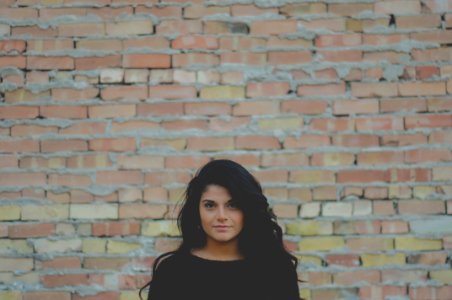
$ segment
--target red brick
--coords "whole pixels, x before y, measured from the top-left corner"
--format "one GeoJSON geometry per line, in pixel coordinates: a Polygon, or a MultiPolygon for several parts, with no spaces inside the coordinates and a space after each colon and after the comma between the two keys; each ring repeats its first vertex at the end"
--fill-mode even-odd
{"type": "Polygon", "coordinates": [[[72,119],[83,119],[87,117],[87,107],[85,106],[40,106],[40,116],[47,118],[51,118],[72,119]]]}
{"type": "Polygon", "coordinates": [[[361,34],[358,34],[355,33],[351,34],[340,34],[330,35],[332,34],[324,35],[318,35],[315,40],[315,46],[320,48],[327,47],[344,47],[357,46],[361,44],[362,42],[361,34]]]}
{"type": "Polygon", "coordinates": [[[340,83],[336,84],[324,84],[306,85],[302,85],[298,86],[297,91],[297,95],[302,96],[336,96],[345,94],[346,90],[345,83],[340,83]]]}
{"type": "MultiPolygon", "coordinates": [[[[147,36],[145,37],[133,38],[127,39],[123,41],[123,46],[124,50],[133,49],[165,49],[170,47],[170,43],[168,39],[164,37],[156,36],[147,36]]],[[[148,55],[146,54],[140,54],[143,55],[148,55]]]]}
{"type": "Polygon", "coordinates": [[[71,300],[71,294],[70,292],[66,292],[46,291],[41,291],[43,292],[37,291],[39,292],[27,292],[23,294],[23,300],[71,300]]]}
{"type": "Polygon", "coordinates": [[[155,116],[170,115],[182,115],[183,113],[183,103],[157,103],[153,104],[138,104],[137,109],[137,115],[142,116],[150,116],[157,115],[155,116]]]}
{"type": "Polygon", "coordinates": [[[172,34],[176,32],[180,34],[201,33],[202,31],[202,22],[199,20],[164,20],[156,26],[156,30],[157,34],[172,34]]]}
{"type": "Polygon", "coordinates": [[[25,68],[26,64],[26,58],[23,56],[4,56],[0,57],[0,67],[8,67],[25,68]]]}
{"type": "Polygon", "coordinates": [[[404,156],[403,152],[385,151],[381,151],[377,152],[365,152],[357,154],[357,161],[358,165],[371,165],[392,164],[402,164],[404,161],[404,156]]]}
{"type": "MultiPolygon", "coordinates": [[[[206,102],[198,103],[184,103],[184,108],[185,114],[194,115],[205,115],[209,116],[222,115],[231,115],[231,105],[227,103],[206,102]]],[[[176,111],[179,115],[183,113],[182,111],[176,111]]],[[[234,109],[235,112],[235,106],[234,109]]]]}
{"type": "Polygon", "coordinates": [[[100,171],[96,172],[96,184],[105,185],[130,184],[143,184],[143,174],[139,171],[129,171],[117,170],[115,171],[100,171]]]}
{"type": "Polygon", "coordinates": [[[331,3],[329,4],[328,5],[328,12],[336,15],[345,16],[352,16],[357,15],[365,11],[372,11],[374,6],[370,3],[331,3]]]}
{"type": "Polygon", "coordinates": [[[445,47],[444,48],[424,49],[426,50],[413,49],[411,53],[412,53],[412,56],[415,61],[429,61],[427,62],[436,61],[446,61],[448,62],[452,60],[452,54],[449,48],[445,47]]]}
{"type": "Polygon", "coordinates": [[[31,69],[53,70],[58,69],[65,70],[69,70],[74,69],[74,59],[70,57],[51,57],[27,56],[27,69],[31,69]]]}
{"type": "Polygon", "coordinates": [[[132,104],[125,104],[123,105],[104,105],[88,106],[88,112],[89,118],[106,118],[127,117],[131,117],[136,115],[136,105],[132,104]]]}
{"type": "Polygon", "coordinates": [[[15,51],[20,52],[24,52],[26,47],[26,45],[25,41],[19,40],[4,40],[0,41],[0,51],[5,52],[11,52],[15,51]]]}
{"type": "Polygon", "coordinates": [[[452,286],[439,286],[441,287],[434,286],[416,287],[414,286],[409,288],[409,298],[412,300],[423,300],[427,299],[444,300],[449,300],[452,292],[452,286]]]}
{"type": "Polygon", "coordinates": [[[231,6],[231,15],[234,16],[253,16],[260,15],[268,13],[271,13],[278,14],[278,9],[276,8],[263,8],[257,7],[254,5],[246,5],[236,4],[231,6]]]}
{"type": "Polygon", "coordinates": [[[363,55],[362,51],[358,50],[322,50],[317,52],[320,58],[320,60],[330,62],[359,62],[363,60],[363,55]]]}
{"type": "Polygon", "coordinates": [[[149,86],[149,98],[174,99],[196,98],[197,92],[196,87],[192,86],[174,85],[161,85],[157,86],[149,86]]]}
{"type": "Polygon", "coordinates": [[[384,99],[380,100],[380,112],[423,112],[427,111],[427,101],[423,99],[411,98],[395,99],[384,99]]]}
{"type": "Polygon", "coordinates": [[[57,133],[58,131],[58,127],[54,126],[48,126],[28,125],[15,125],[11,127],[11,136],[23,136],[36,135],[34,136],[50,133],[57,133]]]}
{"type": "Polygon", "coordinates": [[[60,101],[58,100],[67,101],[65,100],[75,101],[95,98],[98,94],[98,89],[96,88],[78,89],[60,88],[56,88],[58,89],[52,89],[52,99],[55,100],[60,101]]]}
{"type": "Polygon", "coordinates": [[[84,122],[80,123],[76,123],[66,127],[59,130],[59,133],[63,135],[69,135],[73,134],[78,135],[80,134],[85,135],[102,134],[105,133],[107,125],[106,123],[98,122],[84,122]]]}
{"type": "Polygon", "coordinates": [[[267,60],[267,57],[265,53],[242,52],[225,52],[227,53],[222,53],[220,58],[222,64],[236,64],[257,65],[262,65],[266,64],[267,60]]]}
{"type": "Polygon", "coordinates": [[[4,155],[0,156],[0,168],[18,168],[18,158],[14,155],[4,155]]]}
{"type": "Polygon", "coordinates": [[[211,36],[189,35],[180,36],[173,40],[170,46],[175,49],[218,49],[218,38],[211,36]]]}
{"type": "Polygon", "coordinates": [[[398,210],[401,215],[418,215],[441,214],[445,214],[446,211],[445,202],[441,200],[430,200],[426,201],[418,200],[399,200],[398,203],[398,210]]]}
{"type": "Polygon", "coordinates": [[[37,19],[38,17],[38,10],[34,8],[27,8],[22,7],[18,8],[2,8],[0,12],[0,16],[4,18],[15,20],[32,19],[37,19]]]}
{"type": "Polygon", "coordinates": [[[207,16],[219,14],[228,14],[228,16],[230,12],[230,8],[227,6],[206,6],[208,7],[201,5],[191,5],[193,6],[189,6],[184,9],[184,18],[189,19],[196,19],[201,18],[207,16]]]}
{"type": "Polygon", "coordinates": [[[379,141],[378,136],[370,135],[359,134],[357,135],[337,135],[333,136],[333,144],[337,146],[348,147],[375,147],[379,146],[379,141]]]}
{"type": "Polygon", "coordinates": [[[399,83],[399,92],[401,96],[418,96],[441,95],[446,95],[446,82],[439,81],[441,82],[415,82],[399,83]]]}
{"type": "Polygon", "coordinates": [[[452,160],[452,156],[450,150],[446,149],[416,149],[412,150],[407,150],[405,153],[405,163],[409,164],[411,163],[418,164],[416,163],[437,162],[447,162],[452,160]]]}
{"type": "Polygon", "coordinates": [[[246,91],[246,97],[261,97],[282,96],[287,95],[289,91],[290,87],[288,82],[252,82],[247,84],[246,91]]]}
{"type": "Polygon", "coordinates": [[[362,97],[382,97],[397,96],[398,94],[397,83],[365,83],[351,82],[352,95],[359,98],[362,97]]]}
{"type": "Polygon", "coordinates": [[[102,285],[104,281],[104,275],[98,274],[65,274],[61,275],[43,275],[40,280],[44,287],[51,288],[70,285],[85,286],[98,285],[102,285]]]}
{"type": "Polygon", "coordinates": [[[11,238],[23,238],[40,237],[44,237],[52,235],[55,233],[55,228],[56,228],[55,224],[44,223],[40,224],[22,224],[10,225],[8,228],[8,236],[11,238]]]}
{"type": "MultiPolygon", "coordinates": [[[[36,263],[36,267],[38,270],[43,269],[41,270],[52,269],[80,269],[81,267],[81,259],[78,257],[64,256],[66,257],[59,257],[51,259],[37,261],[36,263]]],[[[46,299],[51,299],[49,298],[43,298],[46,299]]],[[[36,298],[39,299],[43,299],[41,298],[36,298]]],[[[59,299],[61,298],[57,298],[55,299],[59,299]]]]}
{"type": "Polygon", "coordinates": [[[93,236],[117,236],[138,235],[140,232],[140,223],[128,220],[130,221],[124,222],[114,222],[96,223],[92,224],[92,232],[93,236]]]}
{"type": "Polygon", "coordinates": [[[306,134],[299,137],[294,137],[290,136],[285,139],[284,144],[284,148],[314,148],[331,145],[330,144],[330,137],[325,135],[310,135],[306,134]]]}
{"type": "Polygon", "coordinates": [[[122,41],[120,40],[97,39],[96,39],[81,39],[83,40],[76,41],[76,49],[98,50],[101,50],[108,49],[111,51],[121,51],[122,49],[122,41]]]}
{"type": "Polygon", "coordinates": [[[252,50],[261,47],[265,47],[266,43],[265,39],[252,37],[236,36],[226,36],[220,38],[220,48],[226,50],[236,50],[234,51],[252,50]]]}
{"type": "Polygon", "coordinates": [[[312,101],[312,100],[307,101],[303,100],[294,100],[292,101],[285,101],[281,102],[281,111],[288,113],[295,113],[311,115],[320,114],[325,112],[327,108],[327,101],[316,100],[312,101]]]}
{"type": "Polygon", "coordinates": [[[168,171],[162,172],[158,172],[146,173],[145,175],[145,179],[144,183],[149,186],[160,186],[168,184],[180,183],[185,184],[190,180],[190,175],[186,172],[181,172],[171,171],[171,172],[167,170],[168,171]]]}
{"type": "Polygon", "coordinates": [[[341,272],[334,275],[333,278],[334,283],[341,285],[351,285],[363,282],[370,284],[374,284],[379,283],[381,279],[381,273],[377,270],[361,270],[359,271],[351,271],[341,272]]]}
{"type": "Polygon", "coordinates": [[[89,141],[89,149],[93,151],[112,151],[114,152],[133,151],[136,149],[136,142],[134,138],[122,137],[124,138],[106,138],[94,139],[89,141]]]}
{"type": "Polygon", "coordinates": [[[234,117],[226,120],[217,118],[213,119],[210,119],[209,124],[209,130],[228,132],[241,128],[243,129],[244,128],[249,127],[250,123],[250,118],[248,117],[234,117]]]}
{"type": "Polygon", "coordinates": [[[94,295],[84,295],[74,294],[72,298],[72,300],[119,300],[120,298],[120,293],[118,292],[99,292],[94,295]]]}
{"type": "Polygon", "coordinates": [[[376,2],[374,9],[376,13],[381,13],[401,15],[412,14],[418,14],[421,10],[421,6],[419,1],[403,0],[394,0],[390,1],[376,2]]]}
{"type": "Polygon", "coordinates": [[[432,178],[431,169],[424,169],[419,168],[415,169],[400,169],[390,170],[391,183],[392,182],[424,182],[432,180],[432,178]]]}
{"type": "Polygon", "coordinates": [[[87,186],[91,185],[91,180],[89,176],[82,175],[64,174],[50,174],[49,177],[48,182],[49,180],[49,185],[54,186],[66,186],[70,187],[87,186]]]}
{"type": "Polygon", "coordinates": [[[35,140],[6,140],[6,139],[0,141],[0,152],[5,153],[12,153],[31,152],[39,152],[39,141],[35,140]]]}
{"type": "Polygon", "coordinates": [[[396,146],[413,145],[426,144],[427,142],[427,137],[422,134],[401,134],[399,135],[383,135],[381,138],[381,145],[384,146],[396,146]]]}
{"type": "Polygon", "coordinates": [[[169,68],[171,65],[171,56],[167,54],[127,54],[123,56],[123,67],[130,68],[169,68]]]}
{"type": "Polygon", "coordinates": [[[352,165],[354,164],[355,158],[353,154],[351,153],[338,153],[330,152],[328,153],[314,153],[311,157],[311,165],[314,166],[327,166],[348,165],[352,165]]]}
{"type": "Polygon", "coordinates": [[[42,141],[41,142],[41,152],[50,152],[71,151],[87,151],[88,149],[88,144],[86,140],[44,140],[42,141]]]}
{"type": "Polygon", "coordinates": [[[388,171],[382,170],[344,170],[338,172],[337,176],[337,180],[339,183],[350,182],[358,182],[362,183],[373,182],[389,182],[389,175],[388,171]]]}
{"type": "Polygon", "coordinates": [[[312,58],[311,52],[307,51],[272,51],[268,52],[268,63],[274,65],[285,65],[302,64],[311,62],[312,58]]]}
{"type": "Polygon", "coordinates": [[[165,158],[165,168],[173,168],[177,169],[182,168],[190,168],[195,169],[205,164],[210,160],[207,156],[170,156],[165,158]]]}
{"type": "Polygon", "coordinates": [[[161,123],[161,127],[167,130],[173,130],[180,131],[193,129],[206,130],[209,124],[207,120],[175,120],[173,121],[164,121],[161,123]]]}
{"type": "Polygon", "coordinates": [[[101,89],[101,98],[104,100],[112,100],[137,99],[142,100],[146,99],[148,95],[147,90],[147,86],[109,86],[101,89]]]}
{"type": "Polygon", "coordinates": [[[87,70],[105,68],[120,67],[121,65],[121,56],[119,55],[109,55],[111,56],[95,57],[80,57],[76,58],[75,63],[76,69],[79,70],[87,70]]]}
{"type": "Polygon", "coordinates": [[[168,211],[168,206],[164,205],[150,204],[135,203],[137,204],[124,204],[120,205],[119,210],[119,219],[128,219],[132,218],[137,219],[161,219],[165,216],[168,211]]]}
{"type": "Polygon", "coordinates": [[[57,29],[55,28],[50,27],[46,28],[40,28],[40,27],[36,25],[34,26],[15,26],[11,28],[11,35],[14,36],[31,36],[36,37],[40,36],[45,37],[54,37],[58,35],[57,29]]]}
{"type": "Polygon", "coordinates": [[[366,300],[382,300],[391,298],[392,296],[396,298],[398,297],[403,298],[406,294],[407,290],[405,286],[389,286],[391,285],[377,286],[374,285],[370,286],[366,286],[360,287],[359,292],[359,299],[366,300]]]}
{"type": "Polygon", "coordinates": [[[325,260],[329,266],[336,266],[355,267],[360,265],[359,255],[353,254],[332,254],[326,256],[325,260]]]}
{"type": "Polygon", "coordinates": [[[277,138],[269,136],[237,136],[235,139],[235,144],[237,149],[277,149],[281,148],[279,141],[277,138]]]}
{"type": "Polygon", "coordinates": [[[452,127],[452,115],[418,115],[414,116],[405,116],[405,129],[422,128],[427,128],[448,127],[452,127]]]}
{"type": "Polygon", "coordinates": [[[234,141],[232,137],[193,137],[188,139],[187,149],[191,150],[214,151],[229,150],[234,149],[234,141]]]}
{"type": "Polygon", "coordinates": [[[0,185],[3,186],[42,186],[46,184],[46,174],[42,173],[0,173],[0,185]]]}
{"type": "Polygon", "coordinates": [[[389,220],[385,221],[382,221],[382,233],[385,234],[395,234],[408,233],[409,231],[408,223],[404,221],[400,220],[389,220]]]}
{"type": "Polygon", "coordinates": [[[265,21],[255,21],[251,23],[250,29],[250,33],[254,35],[269,35],[280,34],[297,33],[297,20],[267,20],[265,21]]]}
{"type": "Polygon", "coordinates": [[[334,101],[333,106],[333,113],[336,115],[364,114],[373,113],[378,113],[379,109],[379,105],[377,100],[371,99],[363,99],[361,100],[342,100],[334,101]]]}
{"type": "Polygon", "coordinates": [[[315,118],[317,119],[312,119],[311,124],[312,129],[316,130],[325,131],[335,132],[338,131],[353,131],[355,127],[355,121],[354,119],[346,118],[338,118],[334,119],[330,118],[326,119],[327,118],[315,118]]]}
{"type": "Polygon", "coordinates": [[[65,24],[58,24],[58,35],[65,37],[79,37],[92,36],[105,35],[105,27],[103,23],[69,23],[65,24]]]}
{"type": "Polygon", "coordinates": [[[186,67],[192,65],[196,65],[200,64],[205,65],[216,65],[220,63],[220,61],[219,56],[214,54],[208,53],[183,53],[181,54],[176,54],[172,55],[172,67],[186,67]]]}
{"type": "Polygon", "coordinates": [[[39,109],[38,107],[30,106],[3,106],[1,107],[0,108],[0,119],[33,119],[37,117],[39,113],[39,109]]]}
{"type": "Polygon", "coordinates": [[[149,13],[156,16],[160,18],[171,17],[175,17],[178,19],[182,19],[182,7],[173,6],[153,7],[149,7],[141,5],[140,5],[135,8],[135,12],[136,14],[149,13]]]}
{"type": "Polygon", "coordinates": [[[240,116],[265,115],[266,114],[274,114],[278,113],[279,109],[279,103],[275,101],[248,101],[244,102],[240,102],[233,106],[233,115],[240,116]]]}
{"type": "Polygon", "coordinates": [[[357,131],[380,130],[404,130],[404,125],[402,117],[390,117],[380,116],[382,117],[377,117],[357,118],[355,121],[357,131]]]}

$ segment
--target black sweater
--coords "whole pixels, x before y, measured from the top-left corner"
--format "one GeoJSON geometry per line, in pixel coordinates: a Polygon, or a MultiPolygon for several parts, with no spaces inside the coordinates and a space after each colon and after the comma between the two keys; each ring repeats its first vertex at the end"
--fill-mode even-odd
{"type": "Polygon", "coordinates": [[[299,300],[299,295],[296,272],[291,265],[281,266],[281,264],[272,267],[264,266],[258,269],[245,260],[225,261],[208,260],[189,254],[182,254],[178,253],[163,259],[158,265],[150,286],[148,300],[178,300],[182,299],[195,300],[299,300]]]}

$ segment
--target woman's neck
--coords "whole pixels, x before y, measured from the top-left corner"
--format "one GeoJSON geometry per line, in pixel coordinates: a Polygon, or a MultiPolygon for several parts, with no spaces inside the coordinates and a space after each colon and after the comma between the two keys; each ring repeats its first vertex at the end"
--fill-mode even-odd
{"type": "Polygon", "coordinates": [[[225,261],[230,260],[234,260],[243,259],[243,255],[239,251],[237,243],[218,243],[207,241],[206,245],[202,248],[194,249],[191,253],[202,258],[212,260],[223,260],[225,261]]]}

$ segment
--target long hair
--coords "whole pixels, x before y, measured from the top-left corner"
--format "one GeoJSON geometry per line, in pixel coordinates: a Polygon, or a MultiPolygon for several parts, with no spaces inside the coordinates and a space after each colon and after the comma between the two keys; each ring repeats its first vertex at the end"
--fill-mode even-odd
{"type": "MultiPolygon", "coordinates": [[[[182,242],[177,250],[163,254],[154,261],[153,270],[154,275],[160,261],[167,256],[177,253],[189,253],[193,249],[202,248],[206,242],[206,235],[202,229],[199,211],[199,202],[203,193],[209,185],[217,185],[226,189],[234,201],[244,214],[244,226],[238,237],[238,249],[245,259],[257,266],[262,266],[270,263],[287,265],[288,262],[296,269],[298,262],[297,258],[289,253],[284,247],[282,230],[277,223],[275,215],[270,208],[267,199],[263,194],[262,188],[258,181],[241,165],[230,160],[220,159],[210,161],[198,171],[189,183],[185,192],[184,202],[177,219],[178,225],[182,235],[182,242]]],[[[140,297],[143,290],[150,285],[149,281],[140,291],[140,297]]]]}

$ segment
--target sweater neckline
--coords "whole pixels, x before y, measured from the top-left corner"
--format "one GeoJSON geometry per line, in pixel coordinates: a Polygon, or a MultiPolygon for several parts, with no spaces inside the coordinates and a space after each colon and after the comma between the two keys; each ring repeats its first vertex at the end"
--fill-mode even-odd
{"type": "Polygon", "coordinates": [[[224,260],[218,260],[202,258],[203,257],[197,256],[195,255],[190,252],[188,255],[195,260],[207,263],[215,264],[213,263],[220,264],[234,264],[241,263],[245,262],[245,259],[224,260]]]}

